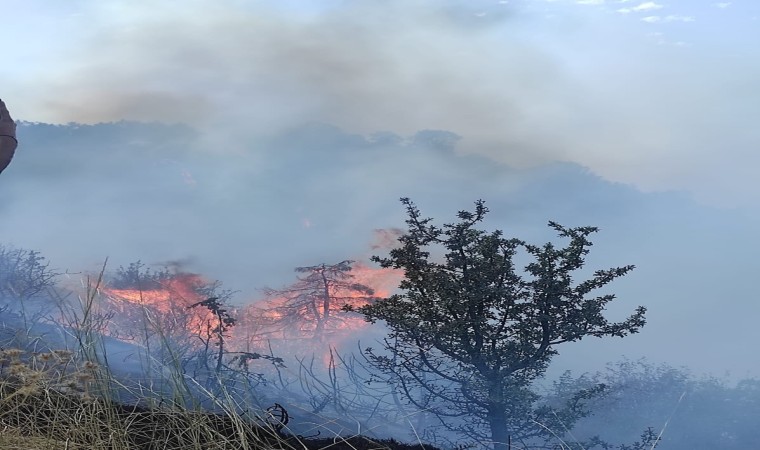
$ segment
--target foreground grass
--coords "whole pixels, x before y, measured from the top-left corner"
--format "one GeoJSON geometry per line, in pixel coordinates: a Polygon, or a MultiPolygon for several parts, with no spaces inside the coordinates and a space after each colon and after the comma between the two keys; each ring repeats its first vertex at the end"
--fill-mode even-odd
{"type": "Polygon", "coordinates": [[[63,449],[80,450],[84,450],[85,447],[64,441],[58,441],[43,437],[25,436],[21,430],[8,427],[4,427],[0,432],[0,448],[6,450],[59,450],[63,449]]]}
{"type": "Polygon", "coordinates": [[[336,437],[310,440],[288,434],[285,430],[265,418],[250,420],[233,413],[224,415],[190,410],[174,406],[150,408],[125,405],[97,395],[95,385],[106,371],[89,362],[76,365],[70,352],[61,351],[30,355],[20,350],[2,350],[0,354],[0,449],[33,449],[156,450],[205,449],[219,450],[276,449],[286,450],[305,449],[410,449],[424,447],[400,444],[393,441],[375,441],[359,436],[347,438],[336,437]]]}

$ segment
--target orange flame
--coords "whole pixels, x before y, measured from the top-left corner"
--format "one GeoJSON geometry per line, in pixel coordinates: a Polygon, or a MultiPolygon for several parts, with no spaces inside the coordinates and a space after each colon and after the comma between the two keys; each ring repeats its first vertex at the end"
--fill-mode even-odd
{"type": "Polygon", "coordinates": [[[108,332],[115,337],[125,336],[125,330],[118,329],[140,322],[145,319],[156,322],[151,325],[166,331],[176,331],[180,328],[192,334],[204,333],[210,320],[214,319],[213,314],[206,308],[193,306],[204,300],[204,296],[198,290],[208,284],[199,274],[180,273],[167,280],[161,282],[161,287],[154,289],[116,289],[106,288],[102,290],[108,301],[108,305],[114,312],[113,326],[109,327],[108,332]]]}
{"type": "MultiPolygon", "coordinates": [[[[356,262],[350,272],[352,277],[351,282],[371,288],[375,293],[370,296],[366,292],[345,287],[336,288],[330,295],[341,299],[329,305],[329,323],[324,324],[323,336],[315,337],[315,316],[304,315],[288,317],[287,303],[292,299],[284,297],[274,297],[258,301],[235,311],[236,324],[227,334],[226,349],[230,351],[261,352],[267,353],[272,347],[280,354],[322,354],[327,362],[329,358],[329,349],[354,336],[369,325],[360,314],[344,312],[341,308],[344,304],[359,308],[377,299],[387,297],[398,285],[403,272],[394,269],[376,268],[356,262]]],[[[152,329],[159,329],[167,335],[185,335],[191,346],[201,345],[201,341],[193,337],[207,336],[210,324],[215,324],[216,319],[212,312],[202,306],[191,307],[206,299],[201,289],[209,284],[202,276],[195,274],[179,273],[160,283],[160,287],[149,289],[121,289],[107,288],[101,289],[113,314],[105,333],[122,340],[135,340],[146,319],[151,322],[152,329]]]]}

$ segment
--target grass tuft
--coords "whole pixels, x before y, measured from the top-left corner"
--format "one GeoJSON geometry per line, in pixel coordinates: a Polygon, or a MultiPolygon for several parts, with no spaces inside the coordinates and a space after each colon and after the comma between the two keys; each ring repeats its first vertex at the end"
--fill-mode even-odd
{"type": "Polygon", "coordinates": [[[392,440],[378,441],[358,436],[308,439],[283,433],[282,429],[263,420],[252,421],[232,412],[216,414],[174,406],[155,408],[125,405],[100,396],[93,389],[93,384],[109,371],[97,364],[87,361],[78,363],[71,352],[27,353],[19,349],[0,350],[0,449],[182,450],[188,449],[207,450],[250,450],[345,449],[358,450],[426,448],[419,445],[405,445],[392,440]]]}

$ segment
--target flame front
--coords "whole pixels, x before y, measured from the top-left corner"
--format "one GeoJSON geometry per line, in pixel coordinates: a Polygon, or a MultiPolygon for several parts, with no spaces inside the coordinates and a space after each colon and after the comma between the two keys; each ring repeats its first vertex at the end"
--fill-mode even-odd
{"type": "MultiPolygon", "coordinates": [[[[350,268],[349,277],[342,281],[303,286],[303,293],[298,291],[298,283],[285,295],[273,295],[233,311],[236,322],[226,336],[226,350],[233,352],[272,352],[274,347],[279,354],[321,354],[329,358],[329,348],[354,337],[368,325],[360,314],[343,311],[343,306],[348,305],[357,308],[388,296],[397,285],[401,277],[401,272],[393,269],[373,268],[363,264],[354,263],[350,268]]],[[[111,315],[104,333],[124,341],[139,341],[157,333],[171,338],[172,342],[185,342],[187,347],[197,348],[203,344],[203,337],[208,338],[218,318],[207,308],[198,305],[207,298],[209,282],[198,274],[178,273],[151,285],[149,289],[124,289],[108,288],[102,289],[111,315]]]]}
{"type": "Polygon", "coordinates": [[[185,334],[196,335],[206,332],[210,321],[214,319],[213,314],[208,309],[195,306],[205,299],[200,288],[208,284],[200,275],[182,273],[160,283],[160,287],[149,289],[119,289],[107,288],[103,289],[110,310],[114,312],[105,331],[108,335],[124,340],[135,340],[137,335],[151,334],[158,330],[169,335],[185,334]]]}

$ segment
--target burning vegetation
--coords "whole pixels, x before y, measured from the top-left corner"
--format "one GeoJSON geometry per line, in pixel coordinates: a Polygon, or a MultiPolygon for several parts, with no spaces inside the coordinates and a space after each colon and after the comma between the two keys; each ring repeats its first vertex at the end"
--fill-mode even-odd
{"type": "Polygon", "coordinates": [[[324,264],[296,268],[297,281],[291,285],[282,289],[265,289],[267,299],[263,302],[256,304],[249,314],[260,314],[268,319],[269,330],[267,334],[276,333],[283,339],[311,339],[322,342],[327,338],[363,328],[366,324],[359,315],[345,312],[345,306],[360,307],[373,303],[379,299],[383,292],[378,292],[369,284],[373,281],[370,272],[383,270],[364,267],[357,271],[351,265],[355,262],[346,260],[332,265],[324,264]],[[362,272],[363,277],[357,276],[357,272],[362,272]]]}
{"type": "Polygon", "coordinates": [[[105,310],[109,311],[105,334],[131,343],[159,333],[191,347],[203,347],[212,335],[222,335],[229,351],[263,351],[274,344],[280,347],[300,347],[300,353],[305,354],[312,350],[328,348],[369,325],[360,314],[346,311],[347,307],[358,308],[368,305],[388,295],[390,287],[397,283],[401,276],[399,270],[368,267],[346,259],[336,264],[324,264],[296,268],[296,281],[290,285],[280,289],[265,288],[265,298],[238,309],[228,305],[233,293],[222,289],[221,283],[204,279],[201,275],[163,268],[154,272],[139,262],[118,269],[110,280],[100,289],[105,301],[105,310]]]}
{"type": "MultiPolygon", "coordinates": [[[[315,448],[306,437],[342,436],[360,433],[376,437],[403,436],[449,448],[462,448],[462,442],[498,450],[537,448],[652,450],[662,437],[646,424],[623,437],[632,445],[610,445],[589,432],[578,439],[569,430],[587,426],[593,409],[615,411],[610,399],[624,394],[636,376],[651,384],[674,383],[684,392],[715,389],[714,385],[689,384],[677,373],[629,366],[616,377],[563,376],[546,394],[536,389],[558,347],[586,337],[624,336],[636,332],[645,324],[643,306],[621,322],[608,322],[602,314],[615,295],[593,295],[593,291],[628,273],[634,266],[596,270],[589,279],[578,281],[571,275],[583,268],[596,228],[549,225],[568,245],[534,245],[477,228],[489,210],[479,201],[473,211],[460,211],[458,222],[435,226],[406,198],[408,232],[397,233],[388,257],[373,257],[379,268],[350,260],[295,268],[295,280],[285,287],[264,289],[264,297],[241,307],[232,304],[234,294],[219,283],[172,266],[154,270],[138,262],[86,279],[84,293],[76,296],[57,285],[58,276],[39,253],[0,247],[0,290],[3,346],[19,347],[0,352],[0,425],[13,430],[45,430],[52,442],[49,447],[84,448],[196,448],[199,443],[219,448],[315,448]],[[67,431],[73,418],[92,413],[90,422],[118,421],[112,428],[123,433],[117,446],[96,427],[78,434],[67,431]],[[180,427],[201,427],[203,436],[159,431],[166,420],[180,427]],[[58,407],[67,409],[57,426],[45,428],[58,407]],[[42,423],[28,422],[32,410],[50,413],[42,423]],[[358,343],[374,331],[377,346],[358,343]],[[64,348],[72,349],[70,362],[60,360],[64,348]],[[42,309],[30,309],[34,303],[48,302],[42,309]],[[7,324],[14,321],[24,326],[11,330],[7,324]],[[520,268],[514,260],[530,261],[520,268]]],[[[371,441],[346,439],[344,448],[404,448],[390,440],[377,447],[371,441]]],[[[742,395],[749,396],[756,383],[741,384],[742,395]]],[[[680,392],[675,400],[679,405],[686,396],[680,392]]],[[[726,440],[714,448],[731,448],[726,440]]]]}
{"type": "MultiPolygon", "coordinates": [[[[155,271],[138,262],[117,269],[98,289],[100,331],[104,335],[148,349],[151,359],[168,366],[180,366],[183,373],[203,382],[208,389],[215,390],[214,381],[220,377],[244,376],[250,382],[268,384],[273,377],[288,390],[306,374],[313,380],[305,382],[308,399],[297,393],[298,403],[311,403],[315,412],[324,410],[326,402],[337,405],[340,394],[323,392],[326,386],[320,377],[336,377],[338,371],[356,372],[359,363],[354,357],[344,357],[338,349],[357,341],[361,332],[370,326],[359,313],[346,311],[347,307],[367,306],[387,295],[400,278],[400,272],[393,269],[375,268],[348,260],[336,263],[295,268],[296,280],[282,289],[266,289],[264,298],[241,307],[232,307],[229,302],[234,292],[223,289],[219,281],[210,281],[199,275],[167,267],[155,271]]],[[[339,386],[332,380],[332,390],[339,386]]],[[[356,385],[358,377],[350,383],[356,385]]]]}
{"type": "Polygon", "coordinates": [[[139,340],[146,332],[146,325],[159,329],[171,336],[194,336],[203,333],[208,323],[212,321],[212,312],[203,308],[195,308],[198,304],[208,298],[220,295],[226,299],[230,295],[226,292],[218,293],[219,283],[209,283],[198,274],[184,273],[172,273],[167,269],[154,272],[148,270],[142,271],[142,263],[132,263],[127,269],[119,268],[113,279],[100,289],[105,299],[105,309],[112,312],[106,333],[121,340],[132,341],[139,340]]]}

